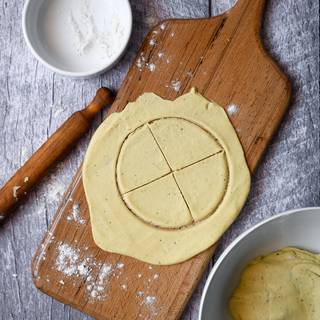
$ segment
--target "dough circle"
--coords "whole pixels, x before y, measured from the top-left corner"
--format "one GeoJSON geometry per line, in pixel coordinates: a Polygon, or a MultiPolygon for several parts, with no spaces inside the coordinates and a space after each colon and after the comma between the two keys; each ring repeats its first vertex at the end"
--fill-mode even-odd
{"type": "Polygon", "coordinates": [[[173,101],[166,101],[152,93],[147,93],[138,98],[136,102],[131,103],[120,113],[114,113],[106,119],[93,136],[86,155],[83,167],[83,181],[90,212],[93,236],[97,245],[104,250],[130,256],[149,263],[168,265],[184,261],[213,245],[234,220],[243,206],[250,188],[250,175],[240,142],[223,108],[205,99],[193,89],[190,93],[184,95],[173,101]]]}
{"type": "MultiPolygon", "coordinates": [[[[130,133],[122,145],[117,163],[117,185],[122,198],[127,208],[144,222],[160,228],[177,229],[191,226],[195,223],[212,215],[222,200],[228,183],[228,165],[221,146],[213,135],[198,125],[182,118],[164,118],[147,123],[130,133]],[[186,190],[192,188],[192,182],[188,178],[184,186],[184,181],[180,181],[180,176],[191,170],[194,171],[204,166],[205,162],[209,162],[210,172],[216,172],[222,179],[222,183],[216,184],[216,187],[202,206],[206,210],[202,214],[202,219],[199,219],[199,211],[189,209],[189,199],[184,199],[187,195],[186,190]],[[161,136],[156,137],[159,130],[164,131],[168,126],[174,129],[172,142],[176,141],[175,137],[185,140],[185,136],[191,136],[196,130],[195,141],[196,145],[208,143],[206,153],[195,154],[189,159],[184,159],[184,163],[177,162],[175,158],[171,158],[165,143],[161,140],[161,136]],[[158,161],[157,165],[166,169],[148,177],[150,181],[146,180],[132,182],[140,173],[140,166],[132,166],[132,162],[118,160],[137,158],[139,153],[145,154],[149,152],[142,150],[151,146],[144,144],[135,149],[138,140],[148,141],[146,137],[150,138],[153,151],[159,153],[162,163],[158,161]],[[162,201],[156,202],[150,197],[155,194],[162,201]],[[136,150],[126,158],[126,150],[136,150]],[[172,206],[171,201],[175,201],[176,205],[172,206]],[[210,140],[212,149],[208,148],[210,140]],[[126,186],[131,183],[131,189],[126,186]],[[219,157],[218,161],[212,157],[219,157]],[[163,204],[170,204],[169,208],[163,204]],[[161,207],[154,205],[158,203],[161,207]]],[[[183,146],[179,153],[184,154],[188,153],[190,147],[189,143],[183,146]]],[[[207,179],[206,175],[200,175],[196,179],[207,179]]],[[[153,160],[147,159],[148,163],[153,160]]]]}

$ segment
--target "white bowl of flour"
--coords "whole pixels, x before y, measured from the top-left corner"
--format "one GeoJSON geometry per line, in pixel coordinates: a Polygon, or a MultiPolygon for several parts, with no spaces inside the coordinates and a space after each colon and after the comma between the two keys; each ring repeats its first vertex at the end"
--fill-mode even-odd
{"type": "Polygon", "coordinates": [[[100,74],[113,66],[121,57],[125,50],[130,38],[132,27],[132,14],[130,5],[128,0],[27,0],[24,7],[22,26],[24,36],[28,46],[36,58],[46,66],[56,73],[75,78],[85,78],[100,74]]]}

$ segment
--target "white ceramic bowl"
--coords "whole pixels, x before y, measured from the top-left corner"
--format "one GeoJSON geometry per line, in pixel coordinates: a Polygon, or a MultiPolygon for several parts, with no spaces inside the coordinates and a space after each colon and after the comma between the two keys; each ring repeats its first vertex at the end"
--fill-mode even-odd
{"type": "Polygon", "coordinates": [[[272,217],[260,223],[242,234],[230,244],[217,261],[209,276],[202,295],[200,310],[199,315],[199,320],[232,320],[228,310],[228,302],[229,298],[239,282],[241,272],[250,260],[258,256],[267,254],[287,246],[292,246],[316,252],[320,252],[320,208],[306,208],[302,209],[289,211],[272,217]]]}
{"type": "Polygon", "coordinates": [[[24,37],[29,48],[35,57],[48,68],[57,73],[74,78],[87,78],[100,74],[113,66],[120,59],[126,48],[130,38],[132,29],[132,12],[129,0],[26,0],[22,16],[22,26],[24,37]],[[98,30],[99,38],[89,39],[98,30]],[[82,50],[85,45],[86,53],[82,50]],[[86,44],[82,43],[85,38],[86,44]]]}

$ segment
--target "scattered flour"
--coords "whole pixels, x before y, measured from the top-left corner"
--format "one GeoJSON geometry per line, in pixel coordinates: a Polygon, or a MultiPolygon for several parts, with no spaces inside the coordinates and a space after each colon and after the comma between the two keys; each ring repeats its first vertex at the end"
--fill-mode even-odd
{"type": "Polygon", "coordinates": [[[158,52],[158,54],[157,54],[159,58],[161,58],[165,55],[164,54],[163,52],[158,52]]]}
{"type": "Polygon", "coordinates": [[[67,244],[61,243],[58,247],[58,255],[55,262],[55,266],[57,270],[61,272],[65,275],[67,276],[78,275],[79,259],[79,249],[75,249],[70,246],[67,244]]]}
{"type": "Polygon", "coordinates": [[[76,203],[74,203],[72,207],[70,215],[67,216],[67,220],[69,221],[73,221],[72,220],[80,224],[85,224],[86,221],[85,220],[81,218],[80,211],[81,213],[80,206],[80,205],[76,203]]]}
{"type": "Polygon", "coordinates": [[[14,198],[17,200],[18,200],[18,196],[17,191],[22,187],[20,186],[14,186],[12,189],[12,193],[14,198]]]}
{"type": "Polygon", "coordinates": [[[90,297],[98,300],[102,300],[106,298],[106,286],[108,279],[109,276],[113,271],[112,265],[106,263],[102,264],[102,265],[97,278],[98,279],[94,280],[90,279],[89,283],[87,286],[87,290],[90,297]]]}
{"type": "Polygon", "coordinates": [[[179,92],[181,88],[181,82],[177,80],[172,80],[174,81],[171,81],[170,87],[177,92],[179,92]]]}
{"type": "Polygon", "coordinates": [[[127,284],[122,284],[121,287],[123,290],[127,290],[128,287],[127,284]]]}
{"type": "Polygon", "coordinates": [[[24,183],[27,183],[29,181],[29,177],[27,176],[25,177],[24,178],[24,183]]]}
{"type": "Polygon", "coordinates": [[[148,316],[145,318],[149,319],[150,316],[156,316],[158,313],[157,309],[155,305],[156,301],[156,297],[154,296],[146,295],[143,300],[140,304],[142,306],[144,306],[149,315],[149,318],[148,316]]]}
{"type": "Polygon", "coordinates": [[[46,210],[46,206],[45,202],[38,202],[36,205],[34,212],[34,214],[40,216],[44,215],[47,209],[46,210]]]}
{"type": "Polygon", "coordinates": [[[81,276],[87,276],[89,275],[91,270],[89,266],[84,262],[80,262],[82,263],[77,267],[78,270],[78,274],[81,276]]]}
{"type": "Polygon", "coordinates": [[[152,296],[146,296],[143,302],[143,304],[149,306],[154,304],[156,300],[156,297],[152,296]]]}
{"type": "Polygon", "coordinates": [[[52,202],[56,202],[60,201],[65,191],[65,185],[61,182],[58,180],[60,179],[54,176],[52,179],[50,179],[48,186],[48,199],[52,201],[52,202]]]}
{"type": "Polygon", "coordinates": [[[136,62],[136,66],[138,67],[140,71],[144,68],[145,64],[146,64],[144,55],[145,54],[141,53],[139,58],[138,58],[136,62]]]}
{"type": "MultiPolygon", "coordinates": [[[[109,276],[115,271],[114,267],[111,264],[98,262],[91,256],[87,257],[80,258],[80,249],[74,248],[68,244],[59,242],[58,250],[58,254],[54,266],[56,270],[60,272],[66,277],[79,277],[86,281],[86,289],[89,297],[92,299],[102,300],[106,298],[106,292],[108,280],[109,276]]],[[[60,284],[64,285],[65,281],[61,279],[59,282],[60,284]]]]}
{"type": "Polygon", "coordinates": [[[124,267],[124,263],[120,262],[116,264],[116,268],[118,269],[122,269],[124,267]]]}
{"type": "Polygon", "coordinates": [[[239,109],[239,107],[238,106],[234,104],[231,104],[227,106],[227,113],[231,116],[237,113],[239,109]]]}
{"type": "Polygon", "coordinates": [[[148,65],[148,69],[152,72],[154,72],[156,68],[156,67],[154,63],[149,63],[148,65]]]}
{"type": "Polygon", "coordinates": [[[151,46],[155,46],[157,43],[156,39],[152,38],[149,43],[151,46]]]}
{"type": "MultiPolygon", "coordinates": [[[[118,279],[121,274],[125,264],[121,261],[114,264],[99,262],[92,256],[83,256],[80,253],[80,249],[76,248],[69,244],[63,242],[59,242],[57,248],[58,253],[54,264],[53,269],[62,273],[65,278],[58,280],[60,285],[64,286],[67,278],[70,277],[73,279],[72,285],[76,286],[76,279],[79,278],[85,283],[85,289],[89,299],[89,302],[96,301],[101,301],[106,299],[109,280],[111,276],[118,279]]],[[[149,284],[145,287],[145,291],[142,290],[136,291],[137,302],[143,308],[142,313],[145,319],[148,319],[157,315],[159,310],[156,307],[156,297],[149,293],[149,284]]],[[[125,282],[119,283],[119,288],[125,291],[129,290],[128,289],[127,277],[124,277],[125,282]]],[[[159,274],[153,274],[148,280],[148,282],[159,278],[159,274]]],[[[138,278],[142,278],[142,273],[137,274],[138,278]]],[[[149,265],[147,269],[152,270],[153,266],[149,265]]]]}
{"type": "Polygon", "coordinates": [[[139,71],[142,71],[145,67],[148,68],[149,71],[154,72],[156,68],[156,66],[155,64],[151,62],[147,62],[144,56],[144,53],[141,53],[139,57],[137,59],[135,64],[139,71]]]}
{"type": "Polygon", "coordinates": [[[139,297],[143,297],[145,293],[142,291],[137,291],[137,296],[139,297]]]}
{"type": "Polygon", "coordinates": [[[166,26],[163,22],[160,26],[161,31],[162,30],[165,30],[166,26]]]}

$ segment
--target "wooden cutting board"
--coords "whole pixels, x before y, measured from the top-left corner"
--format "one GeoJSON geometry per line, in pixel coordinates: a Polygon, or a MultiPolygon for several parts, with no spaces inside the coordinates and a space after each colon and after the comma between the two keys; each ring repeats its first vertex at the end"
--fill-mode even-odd
{"type": "MultiPolygon", "coordinates": [[[[228,12],[215,18],[195,20],[168,20],[154,28],[147,36],[125,80],[109,113],[121,111],[129,101],[133,101],[144,92],[153,92],[166,99],[173,99],[195,87],[207,98],[216,102],[228,110],[230,119],[237,132],[244,149],[250,170],[254,171],[267,145],[285,113],[290,97],[290,86],[287,79],[264,50],[259,36],[260,20],[263,10],[264,0],[238,0],[237,4],[228,12]]],[[[152,266],[128,257],[101,251],[93,242],[88,210],[79,169],[46,235],[33,260],[33,278],[36,286],[45,293],[98,319],[166,319],[178,319],[214,252],[214,247],[183,263],[171,266],[152,266]]]]}

